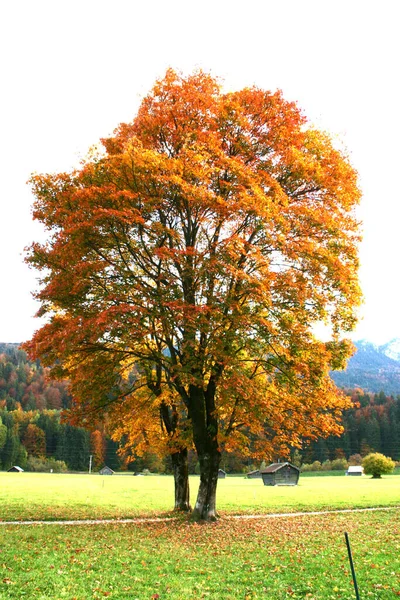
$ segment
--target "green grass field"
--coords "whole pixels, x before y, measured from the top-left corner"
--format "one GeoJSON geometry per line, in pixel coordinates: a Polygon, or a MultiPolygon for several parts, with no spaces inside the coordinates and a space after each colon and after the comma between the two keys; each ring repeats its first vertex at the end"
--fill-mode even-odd
{"type": "MultiPolygon", "coordinates": [[[[217,523],[199,525],[182,518],[131,524],[62,525],[52,524],[23,526],[17,524],[0,526],[0,599],[81,600],[100,598],[126,599],[217,600],[349,599],[355,599],[343,531],[349,531],[362,599],[393,599],[400,596],[400,511],[394,507],[400,503],[400,476],[386,476],[382,480],[343,477],[301,477],[299,487],[264,488],[261,481],[232,476],[219,481],[218,500],[221,518],[217,523]],[[388,510],[369,512],[297,516],[282,518],[236,518],[237,515],[362,507],[393,507],[388,510]]],[[[13,474],[0,473],[0,520],[39,519],[45,520],[100,517],[169,516],[173,495],[173,483],[170,477],[136,477],[128,476],[13,474]]],[[[191,480],[193,499],[199,479],[194,476],[191,480]]]]}
{"type": "MultiPolygon", "coordinates": [[[[134,477],[129,475],[120,476],[39,474],[35,473],[0,473],[0,520],[41,519],[125,518],[160,515],[170,512],[173,502],[173,479],[169,476],[134,477]]],[[[392,506],[400,505],[400,476],[386,476],[380,480],[374,480],[368,477],[301,477],[297,487],[265,487],[260,479],[247,479],[243,477],[228,477],[218,482],[218,509],[223,514],[256,514],[269,512],[289,512],[360,507],[392,506]]],[[[194,502],[199,480],[197,476],[190,477],[192,504],[194,502]]]]}

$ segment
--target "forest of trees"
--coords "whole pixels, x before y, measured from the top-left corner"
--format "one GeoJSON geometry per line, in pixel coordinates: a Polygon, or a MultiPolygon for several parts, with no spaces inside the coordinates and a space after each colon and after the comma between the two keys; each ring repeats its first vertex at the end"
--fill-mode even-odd
{"type": "Polygon", "coordinates": [[[387,395],[382,391],[377,394],[369,394],[359,390],[352,390],[350,393],[355,406],[344,412],[343,417],[344,434],[340,437],[331,437],[313,442],[303,454],[303,461],[306,462],[331,460],[335,458],[348,457],[355,454],[366,455],[370,452],[379,452],[398,461],[400,457],[400,396],[395,397],[387,395]]]}
{"type": "Polygon", "coordinates": [[[91,432],[62,422],[61,411],[69,406],[70,400],[67,382],[56,382],[48,380],[47,371],[37,362],[33,363],[28,360],[25,352],[19,349],[17,344],[0,344],[0,468],[4,470],[15,464],[25,467],[30,457],[64,462],[68,469],[74,471],[87,471],[91,455],[94,468],[100,468],[106,463],[112,468],[119,468],[121,463],[117,454],[118,446],[100,429],[95,429],[91,432]]]}
{"type": "MultiPolygon", "coordinates": [[[[16,464],[25,468],[34,463],[28,461],[33,458],[62,461],[70,471],[88,471],[91,455],[93,469],[100,469],[105,463],[113,469],[127,469],[135,471],[146,469],[155,472],[171,472],[171,466],[168,459],[163,459],[150,452],[128,463],[126,458],[118,453],[119,445],[108,436],[102,425],[96,423],[91,431],[62,422],[62,409],[68,408],[70,400],[67,382],[55,382],[48,379],[46,371],[39,362],[31,363],[17,344],[0,344],[0,469],[5,470],[16,464]]],[[[383,391],[378,394],[367,394],[360,390],[350,392],[355,406],[343,413],[344,434],[340,437],[332,437],[315,441],[296,455],[305,463],[323,462],[357,454],[364,456],[372,451],[380,452],[396,460],[400,460],[400,397],[387,396],[383,391]]],[[[234,453],[224,453],[220,465],[228,472],[244,472],[258,466],[249,463],[248,459],[234,453]]],[[[189,452],[189,470],[193,473],[198,469],[197,458],[194,452],[189,452]]]]}

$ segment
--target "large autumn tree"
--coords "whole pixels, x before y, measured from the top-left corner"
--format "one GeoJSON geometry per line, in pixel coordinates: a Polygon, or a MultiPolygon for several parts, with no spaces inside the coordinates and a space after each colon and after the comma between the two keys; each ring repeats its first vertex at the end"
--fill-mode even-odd
{"type": "Polygon", "coordinates": [[[177,460],[177,471],[185,482],[180,493],[181,506],[188,508],[188,487],[184,467],[187,448],[194,444],[200,464],[200,483],[194,511],[195,518],[213,519],[216,514],[216,490],[221,448],[241,447],[264,456],[287,453],[290,445],[301,445],[301,440],[340,432],[340,413],[348,404],[329,379],[329,369],[343,367],[352,347],[341,338],[353,328],[360,295],[357,279],[357,224],[353,213],[360,196],[355,173],[345,156],[333,146],[327,135],[311,128],[297,106],[276,94],[253,88],[223,94],[216,80],[201,71],[185,78],[170,69],[143,101],[133,123],[120,125],[113,137],[103,140],[104,152],[94,151],[76,172],[31,177],[35,198],[34,216],[48,228],[48,243],[32,245],[27,260],[44,274],[38,297],[48,321],[26,346],[32,356],[53,367],[53,375],[70,378],[76,415],[86,419],[92,409],[112,411],[115,417],[161,445],[177,460]],[[329,324],[333,335],[327,344],[312,335],[315,323],[329,324]]]}

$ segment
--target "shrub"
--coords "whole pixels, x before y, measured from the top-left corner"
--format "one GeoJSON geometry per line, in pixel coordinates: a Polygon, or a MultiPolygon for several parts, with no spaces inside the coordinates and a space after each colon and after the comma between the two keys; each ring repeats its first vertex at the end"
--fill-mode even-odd
{"type": "Polygon", "coordinates": [[[346,470],[348,465],[346,459],[342,458],[338,458],[331,461],[327,460],[322,463],[317,460],[310,464],[303,464],[301,468],[301,472],[317,472],[321,471],[342,470],[346,470]]]}
{"type": "Polygon", "coordinates": [[[325,471],[329,471],[332,470],[332,464],[330,460],[326,460],[322,463],[321,468],[321,470],[325,471]]]}
{"type": "Polygon", "coordinates": [[[352,466],[358,466],[362,465],[362,459],[363,461],[361,454],[354,454],[349,457],[349,465],[352,466]]]}
{"type": "Polygon", "coordinates": [[[301,467],[301,472],[310,472],[312,469],[312,465],[307,463],[304,463],[301,467]]]}
{"type": "Polygon", "coordinates": [[[344,458],[338,458],[331,461],[331,469],[334,470],[346,470],[348,467],[348,463],[346,459],[344,458]]]}
{"type": "Polygon", "coordinates": [[[301,470],[303,472],[321,471],[321,469],[322,465],[321,465],[320,461],[315,461],[311,464],[308,464],[306,463],[302,465],[301,470]]]}
{"type": "Polygon", "coordinates": [[[34,472],[45,472],[64,473],[68,471],[67,466],[64,461],[56,460],[52,458],[46,459],[48,458],[34,457],[32,456],[28,458],[26,465],[26,470],[34,472]]]}
{"type": "Polygon", "coordinates": [[[394,462],[391,458],[387,457],[380,453],[370,453],[362,460],[362,465],[366,474],[371,474],[373,478],[381,478],[381,474],[386,474],[392,472],[395,466],[394,462]]]}
{"type": "Polygon", "coordinates": [[[322,466],[320,461],[317,460],[313,462],[311,466],[313,468],[310,470],[315,471],[321,471],[322,466]]]}

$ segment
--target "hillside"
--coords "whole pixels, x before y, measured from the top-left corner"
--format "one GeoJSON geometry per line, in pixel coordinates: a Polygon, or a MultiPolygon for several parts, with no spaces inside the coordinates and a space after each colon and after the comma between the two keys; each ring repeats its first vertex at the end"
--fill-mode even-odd
{"type": "MultiPolygon", "coordinates": [[[[128,466],[130,455],[120,456],[118,452],[118,443],[110,439],[102,424],[93,421],[93,432],[62,422],[61,410],[68,407],[70,400],[67,383],[50,381],[45,370],[38,362],[31,362],[17,344],[0,344],[0,470],[16,464],[25,468],[38,468],[37,460],[56,460],[64,462],[69,470],[84,471],[88,469],[90,454],[93,458],[92,466],[97,469],[105,463],[112,468],[127,468],[137,471],[144,469],[161,472],[170,472],[171,465],[154,454],[151,449],[144,455],[136,456],[132,447],[133,462],[128,466]]],[[[344,432],[342,436],[316,440],[302,450],[303,462],[312,463],[316,460],[322,462],[358,454],[364,455],[373,450],[389,455],[396,460],[400,460],[400,360],[393,358],[399,356],[400,340],[395,340],[379,348],[368,342],[357,342],[358,352],[351,360],[347,371],[333,374],[338,384],[346,388],[355,403],[354,407],[344,412],[343,417],[344,432]],[[364,388],[366,392],[349,390],[352,388],[364,388]]],[[[248,458],[238,453],[223,453],[222,463],[226,472],[239,472],[251,470],[248,458]]],[[[196,472],[197,458],[194,453],[190,451],[189,467],[191,473],[196,472]]],[[[54,468],[53,464],[44,462],[44,468],[54,468]]]]}
{"type": "Polygon", "coordinates": [[[365,340],[354,342],[358,350],[349,361],[346,371],[336,371],[331,374],[335,382],[339,387],[350,388],[360,388],[368,392],[378,393],[383,390],[387,394],[395,395],[400,394],[400,339],[395,339],[383,345],[377,346],[365,340]]]}

